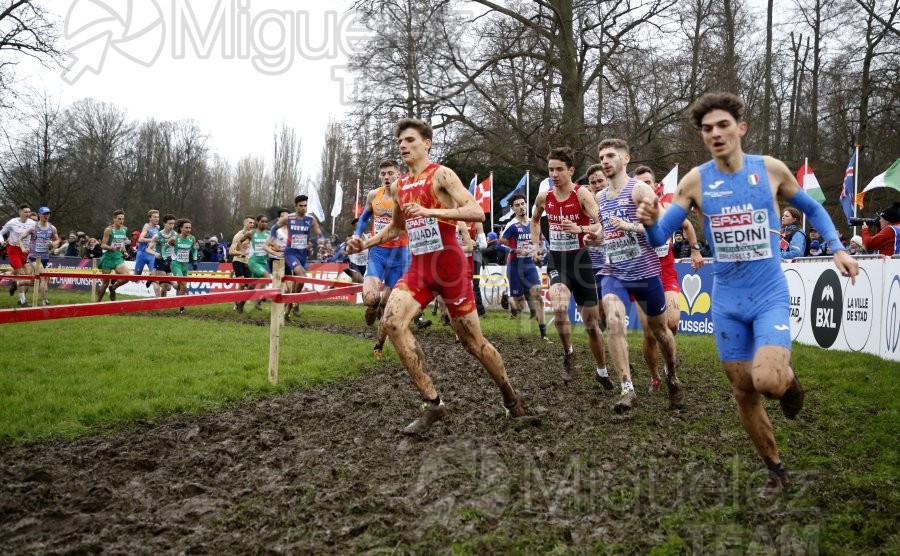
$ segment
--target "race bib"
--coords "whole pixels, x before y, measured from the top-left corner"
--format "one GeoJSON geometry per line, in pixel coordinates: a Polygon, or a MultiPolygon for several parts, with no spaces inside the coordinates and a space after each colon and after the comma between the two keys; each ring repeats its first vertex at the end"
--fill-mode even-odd
{"type": "Polygon", "coordinates": [[[578,234],[570,233],[563,231],[560,225],[556,224],[551,224],[550,229],[550,250],[555,251],[569,251],[578,250],[580,247],[578,236],[578,234]]]}
{"type": "Polygon", "coordinates": [[[180,263],[189,263],[189,252],[186,250],[177,250],[175,256],[175,260],[180,263]]]}
{"type": "Polygon", "coordinates": [[[654,248],[659,258],[665,258],[668,254],[670,249],[670,245],[667,241],[664,245],[654,248]]]}
{"type": "Polygon", "coordinates": [[[734,213],[714,215],[710,215],[710,229],[715,250],[715,258],[717,262],[741,262],[766,259],[772,257],[768,212],[764,209],[757,209],[734,213]]]}
{"type": "Polygon", "coordinates": [[[609,263],[619,263],[640,257],[641,251],[636,234],[624,232],[617,230],[612,230],[605,235],[604,246],[609,263]]]}
{"type": "Polygon", "coordinates": [[[37,238],[34,243],[34,250],[39,253],[45,253],[49,251],[50,240],[43,238],[37,238]]]}
{"type": "Polygon", "coordinates": [[[264,242],[258,242],[253,244],[253,255],[259,257],[263,257],[268,256],[264,248],[264,242]]]}
{"type": "Polygon", "coordinates": [[[420,217],[406,220],[406,227],[409,239],[409,250],[412,255],[421,255],[433,252],[439,251],[443,248],[441,238],[440,231],[437,219],[420,217]]]}
{"type": "Polygon", "coordinates": [[[293,234],[291,237],[291,249],[300,250],[308,249],[308,234],[293,234]]]}
{"type": "Polygon", "coordinates": [[[115,249],[122,249],[124,246],[124,240],[118,239],[117,239],[112,242],[111,246],[115,249]]]}
{"type": "Polygon", "coordinates": [[[517,256],[519,258],[531,258],[533,253],[534,248],[533,244],[529,241],[530,242],[524,242],[518,246],[519,252],[517,256]]]}
{"type": "Polygon", "coordinates": [[[381,215],[374,218],[374,225],[373,229],[375,234],[379,233],[381,231],[390,225],[392,221],[392,216],[386,215],[381,215]]]}

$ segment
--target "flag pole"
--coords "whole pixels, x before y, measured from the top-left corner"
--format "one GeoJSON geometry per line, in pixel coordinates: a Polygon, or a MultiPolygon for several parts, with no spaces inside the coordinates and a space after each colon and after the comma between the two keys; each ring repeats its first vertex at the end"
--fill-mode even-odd
{"type": "MultiPolygon", "coordinates": [[[[857,211],[857,207],[856,198],[858,187],[858,170],[860,162],[859,159],[859,149],[860,145],[856,143],[855,147],[854,162],[854,188],[853,209],[854,218],[858,217],[857,211]]],[[[856,235],[856,226],[853,226],[853,235],[856,235]]]]}
{"type": "Polygon", "coordinates": [[[526,169],[526,174],[526,219],[530,218],[530,213],[529,215],[530,209],[530,170],[526,169]]]}
{"type": "Polygon", "coordinates": [[[490,195],[489,195],[491,206],[490,214],[491,216],[491,226],[490,231],[493,231],[494,221],[494,211],[493,192],[494,188],[493,187],[493,172],[490,172],[489,178],[490,182],[490,195]]]}
{"type": "MultiPolygon", "coordinates": [[[[804,168],[803,166],[804,172],[803,176],[804,178],[804,182],[801,186],[805,193],[806,189],[805,184],[805,179],[808,174],[809,169],[808,164],[808,159],[806,156],[804,159],[804,168]]],[[[807,218],[804,210],[803,215],[802,228],[805,234],[806,232],[806,220],[807,218]]]]}
{"type": "Polygon", "coordinates": [[[361,216],[361,214],[357,214],[358,208],[356,207],[360,207],[359,201],[360,199],[360,180],[358,177],[356,187],[356,197],[354,207],[354,218],[357,218],[361,216]]]}

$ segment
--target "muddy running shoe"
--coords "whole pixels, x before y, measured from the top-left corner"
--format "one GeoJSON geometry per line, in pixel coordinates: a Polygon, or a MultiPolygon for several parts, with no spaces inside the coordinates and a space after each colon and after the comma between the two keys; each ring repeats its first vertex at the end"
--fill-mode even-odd
{"type": "Polygon", "coordinates": [[[450,325],[451,320],[448,314],[445,313],[441,315],[441,321],[443,325],[448,326],[450,325]]]}
{"type": "Polygon", "coordinates": [[[671,377],[667,372],[666,380],[669,402],[669,409],[682,409],[684,406],[684,392],[680,382],[674,374],[671,377]]]}
{"type": "Polygon", "coordinates": [[[417,329],[422,330],[427,328],[432,325],[432,321],[426,319],[420,315],[416,320],[416,325],[417,329]]]}
{"type": "Polygon", "coordinates": [[[659,391],[661,382],[658,377],[653,377],[650,384],[648,388],[648,393],[653,394],[651,393],[656,393],[659,391]]]}
{"type": "Polygon", "coordinates": [[[243,314],[244,310],[245,301],[240,301],[242,302],[237,302],[235,305],[235,309],[239,314],[243,314]]]}
{"type": "Polygon", "coordinates": [[[623,390],[619,398],[614,406],[614,411],[618,414],[624,413],[638,406],[638,401],[635,392],[632,390],[623,390]]]}
{"type": "Polygon", "coordinates": [[[512,418],[516,418],[525,417],[527,413],[521,400],[521,396],[517,396],[513,402],[509,404],[504,404],[504,409],[507,417],[512,418]]]}
{"type": "Polygon", "coordinates": [[[109,289],[109,297],[110,301],[116,301],[117,297],[116,291],[115,287],[110,286],[109,289]]]}
{"type": "Polygon", "coordinates": [[[611,379],[607,375],[606,377],[602,377],[595,372],[595,376],[596,380],[605,390],[610,391],[614,390],[615,386],[611,379]]]}
{"type": "Polygon", "coordinates": [[[9,294],[10,296],[14,295],[17,290],[18,286],[18,285],[17,281],[12,281],[11,285],[9,287],[9,294]]]}
{"type": "Polygon", "coordinates": [[[570,353],[565,353],[564,356],[562,376],[563,380],[567,383],[571,381],[576,368],[575,357],[574,350],[570,353]]]}
{"type": "Polygon", "coordinates": [[[421,416],[404,428],[403,433],[409,435],[416,435],[421,434],[429,430],[434,423],[444,418],[448,415],[448,411],[442,400],[437,405],[430,402],[423,403],[421,408],[422,412],[421,416]]]}
{"type": "Polygon", "coordinates": [[[383,344],[375,344],[373,350],[373,355],[376,360],[381,360],[382,356],[383,348],[383,344]]]}
{"type": "Polygon", "coordinates": [[[263,301],[261,298],[260,300],[256,301],[255,305],[255,309],[257,310],[261,310],[263,301]]]}
{"type": "Polygon", "coordinates": [[[377,314],[377,308],[370,306],[366,306],[365,313],[365,321],[367,326],[372,326],[376,320],[377,314]]]}
{"type": "Polygon", "coordinates": [[[153,282],[151,280],[147,280],[145,283],[146,287],[149,288],[152,286],[153,282]]]}
{"type": "Polygon", "coordinates": [[[508,293],[504,292],[501,296],[500,303],[501,307],[505,310],[509,310],[509,300],[508,293]]]}
{"type": "Polygon", "coordinates": [[[45,306],[50,306],[50,304],[49,300],[46,299],[42,301],[42,305],[45,306]]]}
{"type": "Polygon", "coordinates": [[[548,345],[552,345],[553,343],[553,341],[547,336],[542,336],[542,338],[541,338],[544,343],[548,345]]]}
{"type": "Polygon", "coordinates": [[[27,308],[29,306],[27,302],[19,300],[18,303],[19,306],[23,308],[27,308]]]}
{"type": "Polygon", "coordinates": [[[294,316],[299,317],[301,313],[300,312],[300,308],[299,304],[294,304],[292,307],[291,311],[294,316]]]}
{"type": "Polygon", "coordinates": [[[185,307],[180,307],[179,310],[179,314],[184,314],[185,312],[185,307]]]}
{"type": "Polygon", "coordinates": [[[789,489],[790,483],[787,477],[783,463],[779,463],[778,465],[770,468],[766,485],[758,492],[758,497],[765,499],[774,497],[789,489]]]}
{"type": "Polygon", "coordinates": [[[782,411],[786,418],[793,420],[802,409],[804,400],[805,394],[795,374],[790,386],[783,394],[779,401],[782,411]]]}

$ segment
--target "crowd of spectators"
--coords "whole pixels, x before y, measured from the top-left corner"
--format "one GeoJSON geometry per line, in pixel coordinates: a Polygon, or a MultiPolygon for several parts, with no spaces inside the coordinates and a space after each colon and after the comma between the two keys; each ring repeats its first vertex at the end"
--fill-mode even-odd
{"type": "MultiPolygon", "coordinates": [[[[900,243],[900,202],[896,202],[881,212],[871,225],[863,226],[861,233],[853,236],[847,241],[841,233],[841,241],[851,255],[881,254],[891,256],[900,243]]],[[[814,228],[803,231],[799,211],[788,206],[782,213],[782,228],[781,257],[787,260],[804,257],[832,256],[831,249],[814,228]]],[[[59,245],[52,253],[57,256],[99,259],[102,255],[99,238],[89,236],[82,231],[71,230],[61,241],[59,245]]],[[[228,247],[219,237],[212,235],[199,240],[197,262],[229,262],[228,247]]],[[[482,250],[483,264],[506,265],[507,251],[499,243],[498,238],[504,227],[498,223],[487,236],[487,247],[482,250]]],[[[320,242],[310,241],[310,260],[314,262],[325,262],[335,257],[341,242],[333,233],[320,242]]],[[[690,246],[680,231],[673,235],[673,252],[675,257],[683,259],[690,257],[690,246]]],[[[139,231],[134,231],[131,244],[126,246],[125,260],[133,260],[139,231]]],[[[710,247],[704,239],[700,239],[701,254],[705,257],[711,257],[710,247]]]]}

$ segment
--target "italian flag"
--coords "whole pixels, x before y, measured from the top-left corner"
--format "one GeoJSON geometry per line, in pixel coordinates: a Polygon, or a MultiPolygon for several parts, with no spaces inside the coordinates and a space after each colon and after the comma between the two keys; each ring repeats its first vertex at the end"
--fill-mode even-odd
{"type": "Polygon", "coordinates": [[[805,190],[808,195],[821,204],[824,204],[825,198],[820,185],[812,169],[808,164],[806,159],[804,163],[797,173],[797,180],[800,186],[805,190]]]}

